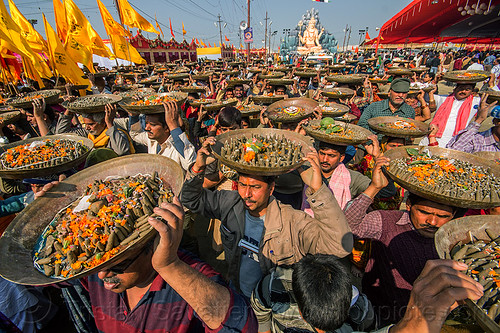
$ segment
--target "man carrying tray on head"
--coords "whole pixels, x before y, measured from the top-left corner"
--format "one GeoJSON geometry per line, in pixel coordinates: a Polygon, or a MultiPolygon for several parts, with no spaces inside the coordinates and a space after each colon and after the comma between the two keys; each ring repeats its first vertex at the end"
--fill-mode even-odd
{"type": "MultiPolygon", "coordinates": [[[[184,211],[178,198],[174,196],[173,203],[164,203],[154,209],[155,217],[149,217],[148,222],[158,233],[155,238],[143,245],[136,245],[113,266],[68,283],[80,285],[88,291],[94,319],[99,332],[119,332],[123,333],[148,332],[182,333],[201,332],[247,332],[252,333],[257,331],[257,324],[255,316],[248,302],[225,283],[221,276],[208,265],[179,247],[183,232],[184,211]]],[[[45,194],[56,182],[45,185],[40,196],[45,194]]],[[[69,286],[66,282],[59,285],[63,288],[69,286]]]]}
{"type": "Polygon", "coordinates": [[[457,207],[441,204],[429,199],[421,197],[411,193],[406,202],[406,211],[400,210],[378,210],[366,213],[376,194],[387,185],[388,181],[382,171],[382,166],[389,166],[389,159],[380,155],[373,171],[372,182],[365,191],[350,203],[345,210],[346,217],[354,235],[360,238],[372,238],[370,258],[363,277],[362,286],[363,291],[373,303],[379,327],[396,322],[402,318],[405,307],[408,303],[413,284],[423,269],[427,260],[440,259],[434,246],[434,236],[439,227],[450,221],[461,213],[457,207]]]}
{"type": "Polygon", "coordinates": [[[164,103],[165,113],[151,114],[146,115],[146,123],[145,130],[141,132],[141,126],[139,120],[139,116],[131,116],[131,127],[130,134],[133,140],[138,143],[147,146],[149,154],[159,154],[174,160],[186,171],[190,165],[195,161],[196,157],[195,149],[180,126],[179,108],[175,102],[164,103]]]}
{"type": "Polygon", "coordinates": [[[129,133],[114,124],[116,112],[116,106],[108,104],[105,112],[101,112],[90,114],[82,114],[83,122],[83,127],[72,128],[72,120],[74,115],[70,110],[66,110],[63,115],[60,116],[55,129],[55,134],[70,133],[74,133],[81,136],[89,138],[94,144],[94,148],[109,148],[116,152],[119,156],[131,154],[135,152],[129,133]]]}
{"type": "MultiPolygon", "coordinates": [[[[435,99],[437,110],[431,122],[438,127],[438,131],[436,137],[439,146],[444,148],[450,141],[457,134],[468,126],[478,111],[481,98],[473,95],[473,91],[475,87],[475,83],[465,81],[463,82],[458,82],[452,93],[447,96],[436,95],[435,99]]],[[[429,141],[425,137],[419,144],[426,145],[429,141]]]]}
{"type": "Polygon", "coordinates": [[[269,272],[275,265],[292,265],[308,253],[326,253],[341,257],[347,256],[352,249],[352,236],[340,207],[331,192],[322,181],[318,157],[316,152],[310,152],[305,158],[312,166],[309,170],[300,172],[303,180],[308,186],[306,193],[307,199],[315,215],[315,218],[280,202],[272,196],[275,184],[272,176],[247,175],[239,174],[238,191],[211,191],[202,188],[204,173],[210,153],[208,148],[215,143],[215,138],[210,137],[204,143],[198,154],[196,162],[189,171],[181,192],[181,200],[184,206],[194,212],[210,218],[219,218],[222,223],[220,228],[225,255],[225,259],[228,264],[228,279],[248,297],[261,277],[269,272]]]}
{"type": "MultiPolygon", "coordinates": [[[[410,87],[410,80],[403,78],[399,78],[392,81],[389,92],[388,99],[383,100],[378,102],[374,102],[367,106],[362,113],[357,125],[365,128],[375,133],[368,124],[368,120],[372,118],[384,116],[399,116],[399,117],[415,119],[415,111],[412,107],[405,103],[405,100],[408,94],[410,87]]],[[[379,135],[379,140],[381,139],[381,135],[379,135]]]]}

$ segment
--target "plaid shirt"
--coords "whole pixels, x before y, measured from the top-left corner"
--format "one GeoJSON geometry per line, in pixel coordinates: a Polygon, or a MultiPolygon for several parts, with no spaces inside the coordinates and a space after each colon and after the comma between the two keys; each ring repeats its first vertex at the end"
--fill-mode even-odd
{"type": "Polygon", "coordinates": [[[367,121],[372,118],[384,116],[396,116],[408,118],[415,119],[415,111],[412,107],[405,103],[402,103],[396,111],[392,112],[389,106],[389,98],[381,101],[372,103],[365,108],[357,124],[357,125],[365,128],[370,130],[376,134],[369,126],[367,121]]]}
{"type": "MultiPolygon", "coordinates": [[[[258,329],[255,316],[245,299],[228,288],[231,296],[230,305],[224,321],[219,328],[212,330],[205,326],[188,303],[157,274],[149,289],[141,299],[134,309],[129,309],[125,297],[125,293],[118,294],[105,289],[102,280],[95,274],[80,280],[82,284],[89,292],[95,320],[99,332],[115,332],[126,333],[130,332],[157,333],[163,332],[176,333],[201,332],[254,332],[258,329]]],[[[190,266],[216,283],[224,285],[221,276],[209,266],[183,251],[178,251],[179,258],[190,266]]]]}
{"type": "Polygon", "coordinates": [[[457,135],[453,137],[451,141],[447,144],[446,148],[462,151],[469,153],[479,152],[481,151],[500,152],[500,143],[496,141],[492,133],[491,127],[489,130],[483,132],[479,132],[480,124],[472,121],[464,130],[460,131],[457,135]]]}
{"type": "MultiPolygon", "coordinates": [[[[382,227],[383,221],[382,217],[378,211],[373,211],[367,214],[367,210],[373,202],[371,198],[363,193],[355,199],[348,203],[344,211],[347,220],[352,232],[356,237],[361,238],[380,239],[382,235],[382,227]]],[[[396,224],[401,225],[409,224],[413,229],[413,226],[409,218],[409,213],[404,213],[396,224]]]]}

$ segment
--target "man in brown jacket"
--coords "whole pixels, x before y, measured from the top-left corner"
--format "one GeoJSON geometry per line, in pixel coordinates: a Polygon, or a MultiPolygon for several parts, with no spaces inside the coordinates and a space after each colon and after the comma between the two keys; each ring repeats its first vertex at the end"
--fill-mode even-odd
{"type": "Polygon", "coordinates": [[[180,195],[182,204],[193,212],[209,218],[221,219],[221,236],[228,268],[228,277],[239,290],[248,297],[259,280],[275,266],[292,265],[307,254],[325,253],[345,258],[352,250],[353,239],[342,210],[331,192],[322,181],[317,151],[310,152],[305,159],[312,165],[307,171],[301,171],[301,177],[307,186],[306,197],[314,213],[314,218],[301,211],[281,203],[272,196],[274,188],[274,177],[270,177],[239,174],[238,191],[211,191],[203,188],[203,175],[209,154],[208,147],[215,143],[215,138],[208,138],[198,153],[197,160],[188,173],[180,195]]]}

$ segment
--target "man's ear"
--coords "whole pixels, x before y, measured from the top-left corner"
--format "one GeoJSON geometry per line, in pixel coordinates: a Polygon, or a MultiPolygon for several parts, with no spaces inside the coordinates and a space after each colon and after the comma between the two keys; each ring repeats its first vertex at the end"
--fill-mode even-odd
{"type": "Polygon", "coordinates": [[[340,163],[344,163],[343,162],[345,158],[345,154],[341,155],[340,159],[340,163]]]}

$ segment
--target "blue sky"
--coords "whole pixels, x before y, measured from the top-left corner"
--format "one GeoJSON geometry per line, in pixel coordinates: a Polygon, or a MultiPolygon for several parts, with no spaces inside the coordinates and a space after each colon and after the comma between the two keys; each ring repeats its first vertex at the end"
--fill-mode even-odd
{"type": "MultiPolygon", "coordinates": [[[[408,0],[332,0],[328,3],[313,2],[309,0],[251,0],[251,25],[254,29],[254,42],[256,47],[263,46],[264,32],[264,18],[267,10],[270,23],[272,20],[271,30],[277,32],[273,45],[277,46],[285,28],[294,28],[306,10],[314,8],[319,10],[319,17],[322,24],[342,44],[344,36],[344,30],[347,24],[352,27],[350,44],[357,44],[360,38],[359,30],[368,27],[370,36],[374,37],[377,33],[375,29],[382,26],[385,22],[412,1],[408,0]]],[[[219,28],[213,23],[218,20],[217,16],[221,14],[222,25],[226,24],[221,34],[227,36],[233,44],[239,45],[238,28],[240,22],[247,19],[247,0],[129,0],[132,6],[143,16],[154,24],[155,13],[165,35],[163,39],[170,40],[169,23],[169,18],[171,18],[176,40],[182,40],[181,25],[183,21],[187,33],[185,37],[189,42],[194,37],[212,43],[219,41],[219,28]]],[[[52,0],[13,0],[20,11],[29,19],[37,19],[39,23],[34,26],[44,36],[44,31],[41,13],[45,13],[50,24],[55,28],[55,23],[53,13],[52,0]]],[[[73,0],[87,17],[96,31],[100,34],[103,39],[107,38],[100,15],[97,4],[95,0],[73,0]]],[[[101,0],[115,18],[119,18],[112,0],[101,0]]],[[[148,38],[155,38],[154,34],[144,33],[148,38]]],[[[8,8],[8,1],[4,1],[8,8]]]]}

